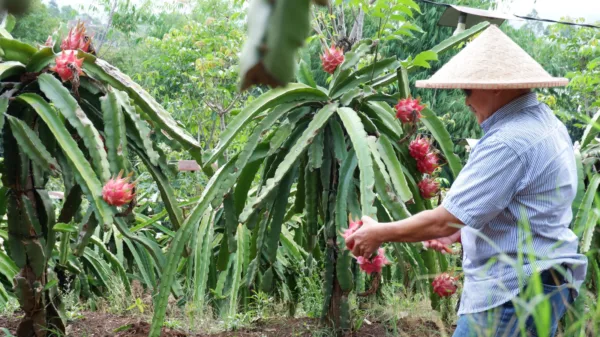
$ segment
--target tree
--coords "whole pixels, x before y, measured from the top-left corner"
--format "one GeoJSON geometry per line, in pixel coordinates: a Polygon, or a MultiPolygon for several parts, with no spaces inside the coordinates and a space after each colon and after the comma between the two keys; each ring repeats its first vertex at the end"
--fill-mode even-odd
{"type": "MultiPolygon", "coordinates": [[[[10,71],[4,79],[0,107],[6,119],[2,130],[6,164],[2,168],[2,199],[8,220],[8,240],[6,248],[18,271],[14,278],[14,292],[25,314],[16,333],[20,337],[44,337],[49,329],[64,333],[65,326],[55,272],[65,266],[61,249],[72,250],[75,256],[83,256],[89,241],[98,242],[108,256],[112,254],[93,235],[97,226],[107,230],[115,228],[126,238],[139,244],[152,253],[159,271],[164,267],[164,258],[157,244],[142,236],[131,233],[127,225],[132,219],[134,187],[121,179],[109,180],[118,174],[133,171],[128,152],[143,162],[156,181],[174,227],[178,228],[182,220],[181,210],[175,205],[173,193],[164,176],[164,169],[167,165],[159,154],[158,144],[152,140],[149,123],[154,124],[197,157],[201,148],[194,138],[187,135],[153,98],[125,75],[106,62],[89,53],[84,34],[71,35],[63,52],[55,55],[52,47],[36,47],[4,37],[0,38],[0,46],[4,52],[2,63],[10,71]],[[50,175],[62,181],[67,196],[58,216],[47,190],[50,175]],[[61,256],[58,260],[53,257],[59,227],[63,230],[70,225],[78,235],[72,241],[68,233],[60,236],[61,256]],[[87,203],[89,208],[79,228],[72,224],[87,203]],[[102,189],[108,183],[112,184],[110,189],[102,189]]],[[[122,281],[127,287],[129,281],[121,264],[112,256],[122,281]]]]}
{"type": "Polygon", "coordinates": [[[54,31],[59,26],[60,22],[58,18],[50,13],[47,6],[40,1],[42,0],[33,0],[31,9],[28,14],[17,20],[15,27],[12,33],[17,38],[32,44],[39,43],[45,41],[54,31]]]}

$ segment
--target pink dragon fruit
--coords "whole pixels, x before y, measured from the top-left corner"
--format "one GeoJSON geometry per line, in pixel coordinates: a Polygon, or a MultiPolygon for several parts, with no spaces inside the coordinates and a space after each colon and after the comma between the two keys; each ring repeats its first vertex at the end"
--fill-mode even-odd
{"type": "Polygon", "coordinates": [[[123,172],[121,171],[117,177],[109,180],[103,188],[102,194],[103,198],[109,205],[114,206],[122,206],[130,203],[135,195],[134,193],[135,183],[129,183],[130,180],[133,173],[130,173],[127,177],[123,178],[122,177],[123,172]]]}
{"type": "Polygon", "coordinates": [[[421,196],[426,199],[430,199],[436,196],[439,192],[439,183],[433,179],[431,178],[427,178],[420,181],[418,185],[420,192],[421,196]]]}
{"type": "Polygon", "coordinates": [[[419,160],[425,158],[429,151],[430,147],[430,143],[428,139],[426,138],[422,138],[419,136],[409,144],[409,152],[411,156],[417,160],[419,160]]]}
{"type": "Polygon", "coordinates": [[[411,123],[418,120],[422,117],[420,112],[426,107],[420,104],[420,99],[405,98],[407,99],[401,99],[395,107],[396,111],[396,117],[401,120],[402,124],[411,123]]]}
{"type": "Polygon", "coordinates": [[[84,23],[79,22],[76,27],[71,28],[67,37],[62,41],[61,46],[61,50],[76,50],[80,49],[85,52],[88,52],[90,48],[91,40],[86,37],[86,31],[84,23]]]}
{"type": "Polygon", "coordinates": [[[359,229],[362,225],[363,224],[362,221],[358,220],[359,221],[354,221],[351,219],[350,218],[349,224],[349,228],[345,230],[342,234],[342,236],[345,240],[346,239],[359,229]]]}
{"type": "Polygon", "coordinates": [[[64,51],[55,59],[56,66],[49,69],[56,72],[63,81],[73,80],[76,74],[81,75],[82,73],[83,59],[78,59],[76,55],[76,51],[72,50],[64,51]]]}
{"type": "Polygon", "coordinates": [[[323,69],[328,73],[333,74],[339,65],[343,63],[344,59],[344,54],[342,49],[336,48],[332,45],[329,49],[326,49],[324,53],[321,57],[322,65],[323,69]]]}
{"type": "Polygon", "coordinates": [[[447,273],[443,273],[437,276],[436,276],[432,283],[433,291],[441,297],[448,297],[452,295],[457,291],[458,285],[458,280],[454,277],[447,273]]]}
{"type": "Polygon", "coordinates": [[[369,260],[360,255],[357,259],[357,262],[362,270],[368,274],[376,273],[380,273],[384,266],[390,263],[386,257],[384,248],[378,248],[378,255],[369,260]]]}
{"type": "Polygon", "coordinates": [[[439,166],[439,162],[438,164],[439,159],[436,153],[432,152],[430,152],[423,158],[417,161],[417,167],[418,171],[424,174],[428,174],[431,175],[439,166]]]}

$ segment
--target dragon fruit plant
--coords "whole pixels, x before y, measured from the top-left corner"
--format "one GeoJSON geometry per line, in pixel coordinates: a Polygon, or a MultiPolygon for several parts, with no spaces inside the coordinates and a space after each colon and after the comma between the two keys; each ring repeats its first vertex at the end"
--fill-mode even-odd
{"type": "MultiPolygon", "coordinates": [[[[303,73],[298,82],[285,85],[295,73],[295,51],[306,38],[310,9],[310,0],[277,1],[253,0],[249,5],[249,36],[242,58],[242,89],[258,83],[280,86],[259,96],[238,113],[221,135],[216,147],[202,156],[203,164],[224,163],[211,178],[183,227],[177,232],[168,254],[168,266],[161,279],[160,290],[155,302],[151,337],[158,337],[164,319],[169,298],[168,289],[175,280],[176,270],[187,242],[194,232],[196,224],[210,208],[223,203],[226,216],[222,242],[234,242],[240,235],[240,225],[248,235],[249,248],[220,249],[220,260],[231,263],[230,282],[244,289],[260,289],[266,293],[285,288],[285,300],[292,304],[298,303],[297,274],[282,273],[281,254],[291,261],[304,256],[303,268],[318,269],[323,276],[324,300],[322,314],[323,321],[340,329],[351,329],[349,295],[368,293],[368,280],[389,279],[388,258],[400,256],[406,261],[416,260],[420,267],[411,268],[415,280],[420,275],[441,273],[447,269],[447,262],[441,254],[422,250],[416,245],[401,244],[389,245],[374,260],[355,259],[345,247],[344,236],[361,225],[357,222],[349,222],[348,216],[359,218],[364,215],[383,221],[397,220],[433,207],[431,200],[423,198],[418,183],[426,178],[417,168],[417,161],[409,154],[409,145],[417,124],[427,129],[432,136],[426,147],[420,144],[418,151],[423,159],[422,169],[429,174],[447,168],[450,175],[456,176],[461,168],[460,159],[452,152],[454,145],[442,123],[433,111],[411,97],[407,74],[418,67],[410,61],[401,62],[394,57],[386,58],[375,57],[371,64],[360,67],[359,60],[370,59],[380,41],[363,40],[344,53],[328,48],[322,55],[323,70],[332,73],[327,87],[317,86],[309,71],[303,73]],[[234,139],[250,126],[253,131],[238,154],[231,149],[234,139]],[[405,101],[401,117],[393,107],[405,101]],[[388,91],[387,85],[397,83],[400,90],[388,91]],[[297,225],[287,227],[291,219],[298,219],[297,225]],[[290,64],[285,56],[292,56],[290,64]]],[[[432,51],[442,53],[487,27],[489,23],[483,23],[445,41],[432,51]]],[[[244,302],[234,287],[228,300],[230,308],[244,302]]],[[[425,280],[417,282],[430,294],[434,293],[425,280]]],[[[428,185],[427,197],[438,192],[428,185]]]]}
{"type": "Polygon", "coordinates": [[[201,148],[194,138],[187,135],[161,106],[145,91],[117,69],[94,55],[91,38],[87,34],[82,23],[73,28],[60,44],[61,50],[54,50],[54,45],[37,47],[12,39],[4,33],[0,40],[2,52],[1,71],[0,118],[5,158],[2,167],[2,208],[8,217],[8,239],[3,246],[17,268],[12,294],[18,299],[24,314],[17,331],[18,337],[45,336],[49,330],[65,333],[65,322],[58,289],[56,271],[82,272],[84,266],[76,259],[67,256],[90,256],[92,250],[85,246],[92,242],[109,257],[110,265],[121,276],[123,284],[129,290],[129,281],[122,264],[93,234],[97,228],[119,232],[124,239],[149,251],[159,271],[165,266],[165,257],[157,244],[144,236],[132,233],[127,227],[135,207],[135,186],[130,180],[135,173],[129,158],[134,156],[143,162],[157,183],[172,225],[178,229],[183,219],[165,175],[168,166],[153,135],[156,128],[179,143],[194,156],[199,157],[201,148]],[[58,178],[64,186],[65,198],[57,211],[47,189],[50,176],[58,178]],[[74,235],[64,230],[70,226],[75,230],[74,235]],[[90,204],[87,210],[81,207],[90,204]]]}

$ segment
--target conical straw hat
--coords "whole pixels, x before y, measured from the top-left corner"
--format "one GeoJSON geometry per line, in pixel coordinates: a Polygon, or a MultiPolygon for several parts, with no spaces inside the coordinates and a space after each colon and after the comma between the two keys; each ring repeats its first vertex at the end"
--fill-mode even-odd
{"type": "Polygon", "coordinates": [[[428,80],[417,81],[416,86],[420,88],[465,89],[519,89],[564,86],[568,84],[568,78],[554,78],[547,72],[530,56],[496,26],[491,25],[445,65],[428,80]]]}

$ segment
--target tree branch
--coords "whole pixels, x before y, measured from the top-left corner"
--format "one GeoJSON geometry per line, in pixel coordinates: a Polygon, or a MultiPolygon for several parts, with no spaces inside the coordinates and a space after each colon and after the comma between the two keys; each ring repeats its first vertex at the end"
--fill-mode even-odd
{"type": "Polygon", "coordinates": [[[327,49],[328,47],[325,41],[324,40],[324,36],[325,36],[322,31],[314,13],[314,8],[312,12],[311,10],[311,14],[313,18],[313,27],[319,36],[319,40],[323,49],[327,49]]]}

